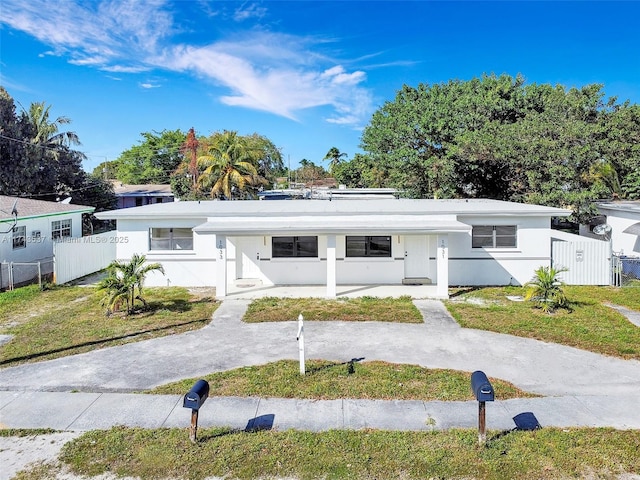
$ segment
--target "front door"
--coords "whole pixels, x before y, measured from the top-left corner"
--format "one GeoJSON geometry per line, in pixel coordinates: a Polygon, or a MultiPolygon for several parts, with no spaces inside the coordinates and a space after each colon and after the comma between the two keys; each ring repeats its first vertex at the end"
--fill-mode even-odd
{"type": "Polygon", "coordinates": [[[410,235],[405,237],[405,259],[404,263],[405,269],[405,279],[422,279],[429,278],[429,237],[424,235],[410,235]]]}
{"type": "Polygon", "coordinates": [[[245,238],[238,238],[236,242],[236,279],[251,279],[260,278],[259,253],[259,242],[260,238],[247,237],[245,238]]]}

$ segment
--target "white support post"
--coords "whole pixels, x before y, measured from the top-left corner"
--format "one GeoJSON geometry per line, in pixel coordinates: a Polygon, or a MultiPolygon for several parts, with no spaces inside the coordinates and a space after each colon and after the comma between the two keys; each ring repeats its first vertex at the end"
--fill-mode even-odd
{"type": "Polygon", "coordinates": [[[437,235],[437,257],[436,261],[437,269],[437,297],[446,299],[448,298],[449,274],[448,276],[449,264],[448,235],[437,235]]]}
{"type": "Polygon", "coordinates": [[[335,298],[337,294],[336,281],[336,235],[327,235],[327,267],[326,290],[326,296],[329,298],[335,298]]]}
{"type": "Polygon", "coordinates": [[[227,239],[225,235],[216,235],[216,298],[223,299],[227,294],[227,239]]]}
{"type": "Polygon", "coordinates": [[[304,321],[303,316],[301,313],[298,318],[298,332],[297,337],[299,353],[300,374],[304,376],[305,374],[305,351],[304,340],[304,321]]]}

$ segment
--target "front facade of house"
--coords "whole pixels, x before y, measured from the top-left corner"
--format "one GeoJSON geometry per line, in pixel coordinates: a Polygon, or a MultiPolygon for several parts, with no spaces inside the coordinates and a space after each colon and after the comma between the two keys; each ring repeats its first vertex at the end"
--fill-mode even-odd
{"type": "Polygon", "coordinates": [[[53,273],[53,245],[55,241],[64,241],[82,236],[82,215],[92,213],[95,207],[4,196],[0,196],[0,288],[6,288],[10,279],[16,285],[30,280],[38,270],[34,264],[40,263],[42,275],[53,273]],[[15,204],[16,216],[11,214],[15,204]]]}
{"type": "Polygon", "coordinates": [[[336,296],[336,285],[435,284],[438,297],[446,298],[451,285],[520,285],[531,279],[534,270],[551,261],[550,219],[554,216],[568,216],[570,212],[562,209],[489,200],[440,200],[373,199],[365,200],[226,201],[179,202],[98,213],[98,219],[117,219],[117,259],[127,260],[135,253],[146,255],[148,262],[161,262],[167,275],[151,272],[146,285],[215,286],[218,298],[226,296],[229,285],[241,280],[256,279],[267,285],[325,285],[327,298],[336,296]]]}

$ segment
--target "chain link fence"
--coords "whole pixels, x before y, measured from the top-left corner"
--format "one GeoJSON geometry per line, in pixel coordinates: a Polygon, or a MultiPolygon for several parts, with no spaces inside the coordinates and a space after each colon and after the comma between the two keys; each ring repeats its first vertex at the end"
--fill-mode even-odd
{"type": "Polygon", "coordinates": [[[0,262],[0,291],[8,290],[12,290],[19,287],[32,284],[39,284],[41,287],[43,283],[52,281],[53,277],[53,258],[35,262],[0,262]]]}
{"type": "Polygon", "coordinates": [[[637,285],[637,281],[640,280],[640,257],[629,257],[624,255],[614,256],[614,280],[618,280],[616,286],[625,287],[632,285],[637,285]]]}

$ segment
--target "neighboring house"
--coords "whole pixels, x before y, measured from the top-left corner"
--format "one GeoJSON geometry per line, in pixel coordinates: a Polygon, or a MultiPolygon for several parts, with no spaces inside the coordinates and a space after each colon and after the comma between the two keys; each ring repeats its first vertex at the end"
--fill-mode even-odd
{"type": "MultiPolygon", "coordinates": [[[[601,202],[597,203],[597,208],[603,217],[600,221],[607,224],[611,227],[610,236],[612,249],[616,254],[628,256],[640,256],[640,201],[613,201],[609,202],[601,202]]],[[[593,236],[593,232],[588,236],[593,236]]]]}
{"type": "Polygon", "coordinates": [[[82,215],[93,213],[94,207],[5,196],[0,196],[0,288],[6,288],[11,280],[13,285],[29,281],[38,273],[37,264],[40,263],[41,273],[44,275],[53,273],[53,242],[82,236],[82,215]],[[11,264],[17,264],[13,270],[11,264]]]}
{"type": "Polygon", "coordinates": [[[159,203],[174,202],[174,196],[170,185],[126,185],[116,181],[113,185],[115,194],[117,198],[117,209],[127,208],[159,203]]]}
{"type": "Polygon", "coordinates": [[[336,297],[336,285],[407,284],[434,284],[436,297],[447,298],[449,286],[522,285],[532,278],[535,269],[551,264],[551,217],[569,217],[570,210],[492,200],[467,200],[353,199],[355,200],[230,201],[179,202],[97,213],[99,219],[117,219],[117,259],[128,260],[135,253],[144,254],[150,262],[161,262],[166,272],[166,276],[153,272],[148,276],[147,285],[215,286],[217,297],[227,296],[229,284],[245,279],[258,279],[265,285],[326,285],[327,297],[336,297]]]}
{"type": "Polygon", "coordinates": [[[635,256],[640,256],[640,201],[612,201],[608,202],[600,202],[596,203],[600,215],[593,218],[589,224],[580,225],[579,230],[580,235],[591,238],[596,238],[602,241],[610,241],[612,250],[616,255],[635,256]],[[606,233],[596,234],[593,229],[600,225],[607,225],[606,233]]]}

